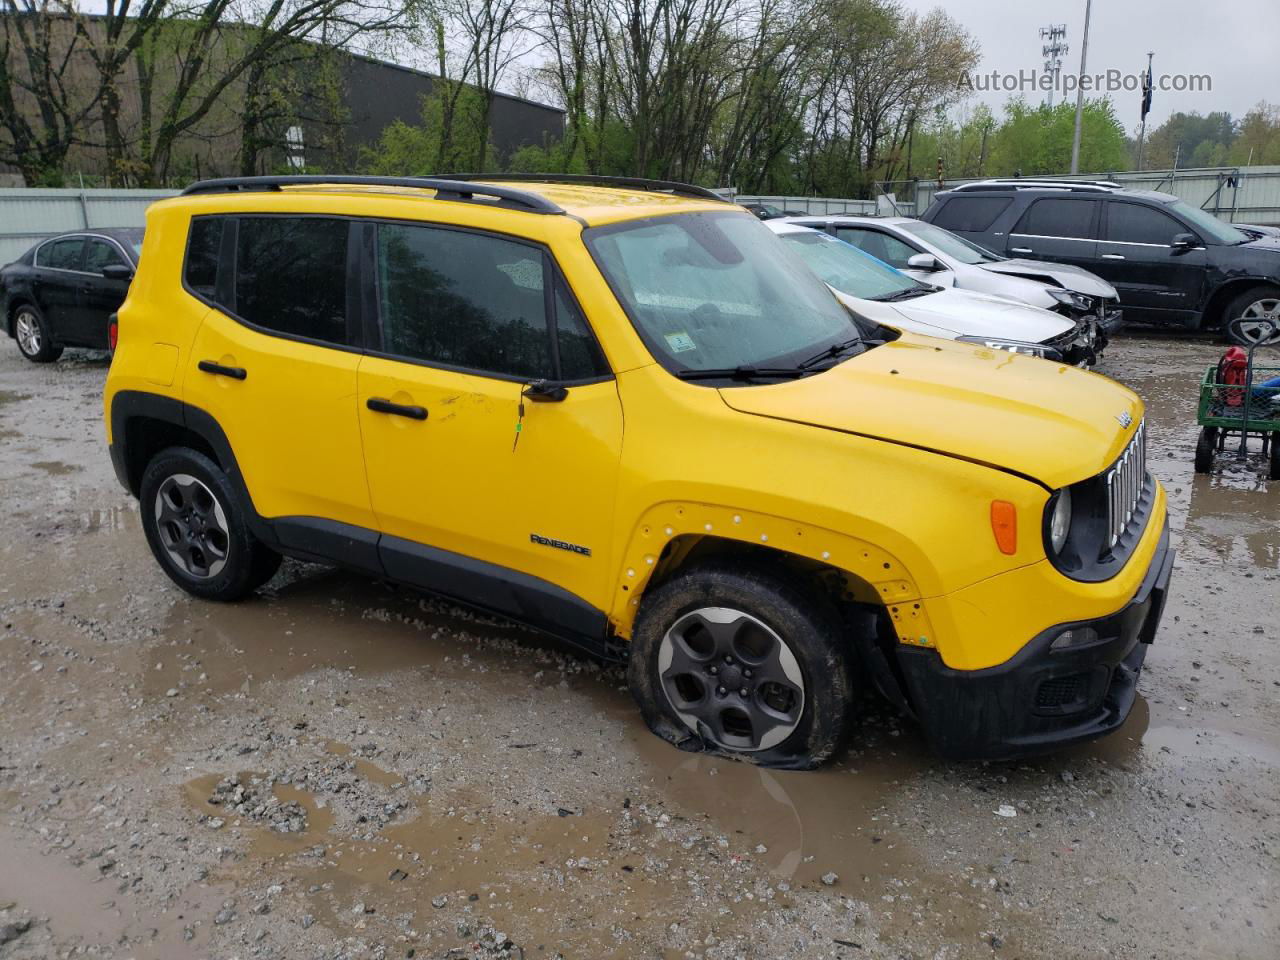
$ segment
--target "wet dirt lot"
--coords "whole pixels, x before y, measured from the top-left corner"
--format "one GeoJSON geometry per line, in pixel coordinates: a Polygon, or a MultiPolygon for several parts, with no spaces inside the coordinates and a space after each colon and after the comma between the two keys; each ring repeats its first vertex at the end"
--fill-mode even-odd
{"type": "Polygon", "coordinates": [[[164,577],[146,549],[134,504],[117,485],[106,454],[99,406],[106,359],[74,351],[54,366],[33,366],[0,344],[0,958],[517,957],[1280,958],[1280,483],[1264,483],[1261,462],[1227,463],[1215,477],[1193,476],[1195,379],[1223,348],[1212,341],[1133,336],[1115,343],[1103,368],[1148,400],[1152,468],[1169,489],[1178,556],[1170,602],[1129,723],[1110,739],[1042,760],[962,766],[936,761],[908,722],[871,711],[848,755],[821,773],[777,773],[673,750],[644,730],[617,672],[574,657],[516,627],[336,571],[290,563],[258,598],[219,607],[184,596],[164,577]]]}

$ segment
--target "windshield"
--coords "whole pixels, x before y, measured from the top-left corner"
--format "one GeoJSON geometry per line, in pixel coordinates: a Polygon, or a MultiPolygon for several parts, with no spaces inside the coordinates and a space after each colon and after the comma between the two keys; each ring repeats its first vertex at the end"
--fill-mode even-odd
{"type": "Polygon", "coordinates": [[[583,235],[610,285],[656,359],[677,372],[795,364],[832,346],[861,338],[862,331],[826,287],[755,218],[742,212],[667,215],[589,229],[583,235]]]}
{"type": "Polygon", "coordinates": [[[1168,209],[1176,213],[1192,224],[1198,231],[1221,244],[1234,245],[1247,242],[1251,239],[1248,235],[1201,209],[1193,206],[1179,199],[1168,204],[1168,209]]]}
{"type": "Polygon", "coordinates": [[[899,224],[902,230],[918,237],[923,241],[935,247],[945,255],[965,264],[972,265],[1001,261],[1001,257],[942,228],[920,221],[899,224]]]}
{"type": "Polygon", "coordinates": [[[808,267],[830,286],[850,296],[872,300],[887,299],[911,292],[927,293],[932,288],[909,277],[847,243],[822,232],[808,230],[779,234],[787,246],[798,253],[808,267]]]}

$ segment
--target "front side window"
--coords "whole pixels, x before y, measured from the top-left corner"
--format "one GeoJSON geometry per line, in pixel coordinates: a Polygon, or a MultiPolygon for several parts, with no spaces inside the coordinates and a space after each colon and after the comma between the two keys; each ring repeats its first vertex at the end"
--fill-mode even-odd
{"type": "Polygon", "coordinates": [[[911,221],[901,224],[901,228],[955,260],[968,265],[997,262],[1002,258],[984,248],[935,225],[921,221],[911,221]]]}
{"type": "Polygon", "coordinates": [[[753,216],[740,212],[675,214],[586,229],[584,238],[611,287],[656,359],[675,372],[773,366],[801,362],[817,352],[863,336],[852,316],[793,252],[753,216]]]}
{"type": "Polygon", "coordinates": [[[122,254],[114,244],[104,240],[91,238],[88,242],[84,270],[91,273],[100,273],[106,266],[127,266],[122,254]]]}
{"type": "Polygon", "coordinates": [[[84,237],[70,237],[56,240],[47,243],[39,249],[37,259],[37,266],[65,270],[80,270],[84,241],[84,237]]]}
{"type": "Polygon", "coordinates": [[[857,247],[870,256],[899,269],[906,269],[910,258],[920,252],[903,241],[877,230],[837,226],[837,235],[840,239],[857,247]]]}
{"type": "Polygon", "coordinates": [[[830,286],[850,296],[872,300],[886,300],[914,291],[925,293],[931,288],[887,266],[878,260],[843,241],[815,231],[781,233],[781,238],[805,263],[820,278],[830,286]]]}
{"type": "Polygon", "coordinates": [[[348,221],[315,217],[242,217],[238,219],[234,312],[246,321],[273,332],[334,344],[348,343],[346,316],[346,268],[348,221]]]}
{"type": "Polygon", "coordinates": [[[1108,204],[1107,229],[1105,239],[1112,242],[1164,246],[1171,246],[1174,236],[1188,231],[1181,223],[1160,211],[1140,204],[1113,202],[1108,204]]]}
{"type": "Polygon", "coordinates": [[[497,237],[428,226],[378,224],[377,283],[384,352],[408,358],[520,378],[550,378],[555,375],[544,291],[544,260],[539,248],[497,237]]]}
{"type": "Polygon", "coordinates": [[[1092,227],[1095,201],[1060,198],[1044,198],[1035,201],[1023,216],[1014,230],[1013,234],[1056,238],[1093,239],[1092,227]]]}

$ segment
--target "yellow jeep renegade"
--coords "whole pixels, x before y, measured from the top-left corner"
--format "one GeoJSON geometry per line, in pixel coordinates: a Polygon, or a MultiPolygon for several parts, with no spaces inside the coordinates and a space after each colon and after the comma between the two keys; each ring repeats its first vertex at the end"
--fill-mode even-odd
{"type": "Polygon", "coordinates": [[[283,555],[327,562],[495,611],[627,663],[630,686],[652,731],[669,740],[784,767],[814,767],[840,748],[863,690],[873,686],[914,717],[945,756],[1008,757],[1099,736],[1123,723],[1161,613],[1172,561],[1163,488],[1146,472],[1142,403],[1109,379],[1039,359],[892,331],[850,313],[753,215],[699,188],[665,182],[578,177],[283,177],[206,181],[150,208],[140,268],[124,305],[104,402],[111,455],[121,483],[140,500],[144,532],[157,561],[178,585],[200,598],[235,600],[269,579],[283,555]]]}

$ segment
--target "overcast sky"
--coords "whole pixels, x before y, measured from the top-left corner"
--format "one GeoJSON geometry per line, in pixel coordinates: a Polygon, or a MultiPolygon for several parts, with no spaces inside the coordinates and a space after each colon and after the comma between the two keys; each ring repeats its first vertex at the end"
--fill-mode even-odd
{"type": "MultiPolygon", "coordinates": [[[[1147,51],[1155,51],[1155,73],[1210,74],[1212,92],[1155,93],[1149,124],[1159,124],[1175,111],[1207,113],[1224,109],[1238,119],[1262,99],[1280,105],[1280,0],[1093,0],[1087,73],[1101,73],[1111,68],[1139,74],[1145,67],[1147,51]]],[[[923,12],[940,6],[969,31],[981,45],[983,59],[978,71],[1016,73],[1023,69],[1042,69],[1040,27],[1065,22],[1070,50],[1064,58],[1064,71],[1078,72],[1086,0],[903,0],[906,6],[923,12]]],[[[1121,92],[1112,95],[1122,122],[1133,133],[1139,121],[1140,94],[1121,92]]],[[[974,94],[998,110],[1010,95],[1002,92],[974,94]]],[[[1045,94],[1027,93],[1027,100],[1037,103],[1045,94]]]]}

